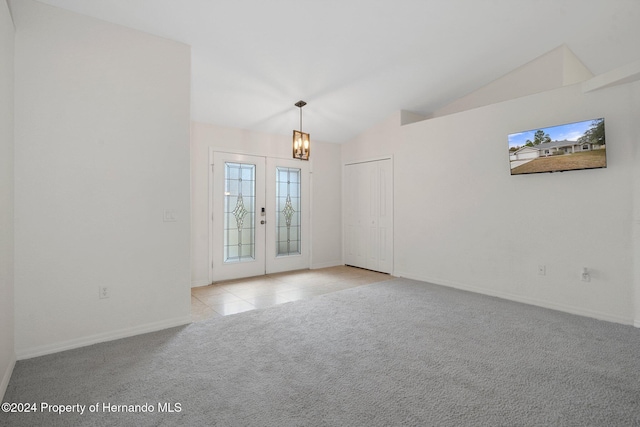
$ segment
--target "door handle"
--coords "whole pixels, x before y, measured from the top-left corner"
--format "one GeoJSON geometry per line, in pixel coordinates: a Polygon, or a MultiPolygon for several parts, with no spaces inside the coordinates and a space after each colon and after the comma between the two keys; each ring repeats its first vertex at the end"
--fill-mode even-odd
{"type": "Polygon", "coordinates": [[[267,222],[265,220],[261,220],[260,222],[261,224],[265,224],[267,222]]]}

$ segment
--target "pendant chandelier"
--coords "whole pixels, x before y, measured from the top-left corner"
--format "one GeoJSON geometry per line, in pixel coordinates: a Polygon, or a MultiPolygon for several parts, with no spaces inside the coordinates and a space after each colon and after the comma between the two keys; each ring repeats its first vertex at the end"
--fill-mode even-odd
{"type": "Polygon", "coordinates": [[[310,152],[310,134],[302,132],[302,109],[307,103],[301,100],[294,104],[300,109],[300,130],[293,130],[293,158],[304,160],[309,160],[310,152]]]}

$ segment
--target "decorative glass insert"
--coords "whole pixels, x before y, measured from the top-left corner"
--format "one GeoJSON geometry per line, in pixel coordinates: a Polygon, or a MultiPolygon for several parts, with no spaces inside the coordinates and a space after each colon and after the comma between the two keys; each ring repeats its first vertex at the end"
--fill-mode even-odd
{"type": "Polygon", "coordinates": [[[256,166],[252,164],[232,163],[225,162],[224,237],[224,263],[255,261],[255,180],[256,166]]]}
{"type": "Polygon", "coordinates": [[[276,167],[276,209],[277,213],[276,218],[276,252],[277,256],[284,256],[297,255],[301,254],[301,228],[300,213],[301,209],[300,192],[301,184],[300,180],[301,176],[301,169],[292,168],[276,167]]]}

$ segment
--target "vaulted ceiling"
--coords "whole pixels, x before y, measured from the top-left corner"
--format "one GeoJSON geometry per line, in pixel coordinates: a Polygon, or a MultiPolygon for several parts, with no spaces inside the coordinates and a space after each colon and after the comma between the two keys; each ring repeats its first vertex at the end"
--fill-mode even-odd
{"type": "Polygon", "coordinates": [[[597,75],[640,59],[640,0],[255,0],[40,0],[41,2],[192,45],[192,119],[202,122],[286,135],[298,127],[299,111],[293,104],[301,99],[309,103],[304,109],[304,129],[315,139],[338,143],[346,141],[400,109],[427,114],[479,88],[531,60],[563,44],[567,45],[593,74],[597,75]]]}

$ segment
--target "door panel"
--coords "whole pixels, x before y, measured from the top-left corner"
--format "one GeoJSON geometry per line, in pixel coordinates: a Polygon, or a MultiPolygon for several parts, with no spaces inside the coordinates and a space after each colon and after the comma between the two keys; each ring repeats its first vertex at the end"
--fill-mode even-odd
{"type": "Polygon", "coordinates": [[[217,281],[265,274],[265,225],[260,222],[265,220],[261,215],[261,210],[265,205],[265,159],[261,157],[215,152],[213,170],[212,237],[213,241],[212,260],[212,281],[217,281]]]}
{"type": "Polygon", "coordinates": [[[362,190],[364,187],[363,174],[366,172],[364,167],[359,167],[356,165],[348,165],[345,169],[346,189],[346,228],[345,263],[351,265],[364,267],[366,264],[366,257],[365,230],[366,224],[363,217],[363,210],[368,209],[365,205],[365,199],[362,194],[362,190]]]}
{"type": "Polygon", "coordinates": [[[266,195],[267,199],[267,218],[266,267],[266,272],[271,273],[309,268],[309,197],[310,179],[308,162],[296,160],[268,158],[266,179],[267,183],[266,195]]]}
{"type": "Polygon", "coordinates": [[[390,158],[379,162],[377,175],[378,185],[378,205],[377,226],[379,234],[379,250],[376,270],[391,274],[393,271],[393,193],[392,162],[390,158]]]}

